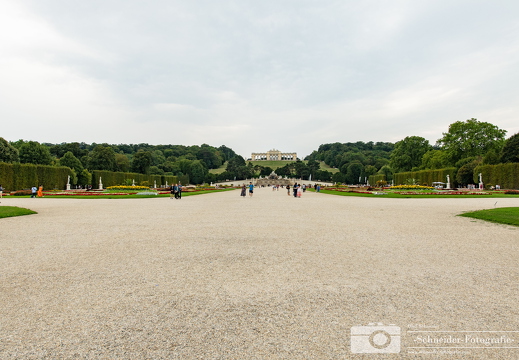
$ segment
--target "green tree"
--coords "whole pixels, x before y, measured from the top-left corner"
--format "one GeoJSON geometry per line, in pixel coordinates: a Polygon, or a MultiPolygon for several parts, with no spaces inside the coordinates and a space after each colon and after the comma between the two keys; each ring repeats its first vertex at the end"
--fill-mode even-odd
{"type": "MultiPolygon", "coordinates": [[[[345,181],[351,184],[358,184],[359,182],[359,178],[364,176],[363,175],[363,171],[364,167],[359,161],[355,161],[349,164],[348,166],[345,181]]],[[[363,179],[361,179],[360,183],[363,183],[363,179]]]]}
{"type": "Polygon", "coordinates": [[[89,170],[98,170],[115,171],[116,169],[115,153],[113,148],[110,146],[105,144],[103,145],[96,145],[93,149],[89,154],[88,159],[88,166],[89,170]]]}
{"type": "Polygon", "coordinates": [[[458,170],[456,176],[456,180],[459,185],[461,185],[465,186],[469,184],[473,184],[474,182],[474,170],[480,163],[481,165],[481,160],[479,159],[473,159],[473,160],[461,166],[458,170]]]}
{"type": "Polygon", "coordinates": [[[416,136],[410,136],[396,143],[393,151],[390,156],[390,167],[396,172],[401,172],[410,171],[421,164],[423,155],[433,148],[429,143],[429,141],[422,137],[416,136]]]}
{"type": "Polygon", "coordinates": [[[517,133],[506,140],[505,144],[502,151],[501,158],[501,162],[506,163],[515,163],[519,162],[519,133],[517,133]]]}
{"type": "Polygon", "coordinates": [[[440,169],[445,168],[451,166],[449,159],[447,155],[444,151],[438,150],[430,150],[423,155],[422,159],[421,168],[424,169],[440,169]]]}
{"type": "Polygon", "coordinates": [[[0,137],[0,161],[3,162],[10,163],[19,161],[19,154],[18,150],[7,141],[4,138],[0,137]]]}
{"type": "Polygon", "coordinates": [[[506,130],[499,129],[498,127],[490,123],[484,122],[479,122],[476,118],[472,118],[465,121],[458,121],[450,125],[447,133],[443,133],[443,137],[438,140],[438,144],[448,155],[452,164],[463,158],[474,156],[483,156],[489,151],[493,149],[498,153],[500,153],[505,141],[506,130]]]}
{"type": "Polygon", "coordinates": [[[20,146],[19,153],[20,163],[28,163],[42,165],[52,165],[52,157],[49,148],[46,146],[34,141],[28,141],[20,146]]]}
{"type": "Polygon", "coordinates": [[[116,167],[115,171],[122,172],[128,172],[130,169],[130,161],[127,155],[120,153],[116,153],[115,156],[115,163],[116,167]]]}
{"type": "Polygon", "coordinates": [[[374,166],[370,165],[366,165],[364,168],[364,176],[367,177],[368,177],[377,173],[377,168],[374,166]]]}
{"type": "Polygon", "coordinates": [[[393,171],[389,165],[383,165],[378,172],[378,174],[382,174],[385,175],[386,181],[390,182],[393,178],[393,171]]]}
{"type": "Polygon", "coordinates": [[[138,173],[145,174],[149,174],[149,170],[151,165],[152,165],[152,156],[151,152],[142,150],[139,150],[138,152],[134,154],[131,165],[131,170],[138,173]]]}
{"type": "Polygon", "coordinates": [[[246,163],[243,157],[238,155],[234,157],[229,160],[226,167],[226,171],[227,171],[231,173],[235,172],[238,168],[242,166],[246,166],[246,163]]]}
{"type": "Polygon", "coordinates": [[[81,174],[84,168],[81,162],[72,152],[68,151],[63,155],[59,161],[60,166],[66,166],[74,170],[77,175],[81,174]]]}
{"type": "Polygon", "coordinates": [[[192,162],[189,174],[190,179],[191,183],[196,184],[202,184],[204,180],[207,170],[206,168],[200,160],[196,160],[192,162]]]}

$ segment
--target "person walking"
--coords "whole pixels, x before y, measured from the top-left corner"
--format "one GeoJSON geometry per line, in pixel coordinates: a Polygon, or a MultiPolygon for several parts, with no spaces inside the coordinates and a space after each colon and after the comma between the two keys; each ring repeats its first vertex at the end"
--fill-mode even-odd
{"type": "Polygon", "coordinates": [[[37,193],[37,189],[38,190],[36,186],[33,186],[31,189],[31,198],[35,198],[37,193]]]}
{"type": "Polygon", "coordinates": [[[249,196],[251,199],[253,195],[254,185],[251,183],[253,182],[250,182],[249,187],[249,196]]]}
{"type": "Polygon", "coordinates": [[[293,187],[293,196],[296,197],[297,197],[297,193],[298,187],[299,186],[296,182],[293,187]]]}
{"type": "Polygon", "coordinates": [[[40,185],[37,192],[37,196],[40,198],[43,197],[43,187],[44,186],[40,185]]]}
{"type": "Polygon", "coordinates": [[[177,188],[176,194],[175,198],[177,199],[181,199],[182,195],[182,187],[181,183],[178,183],[177,188]]]}
{"type": "Polygon", "coordinates": [[[287,195],[290,196],[290,186],[288,183],[286,186],[287,191],[287,195]]]}
{"type": "Polygon", "coordinates": [[[297,193],[297,197],[300,198],[301,198],[302,192],[302,188],[301,184],[298,188],[297,193]]]}
{"type": "Polygon", "coordinates": [[[244,199],[246,196],[246,186],[243,182],[243,187],[242,185],[240,196],[242,196],[244,199]]]}
{"type": "Polygon", "coordinates": [[[171,186],[169,188],[170,193],[169,196],[170,199],[173,199],[173,197],[177,198],[176,190],[177,186],[176,184],[171,184],[171,186]]]}
{"type": "Polygon", "coordinates": [[[3,190],[4,190],[1,184],[0,185],[0,199],[2,199],[3,195],[3,190]]]}

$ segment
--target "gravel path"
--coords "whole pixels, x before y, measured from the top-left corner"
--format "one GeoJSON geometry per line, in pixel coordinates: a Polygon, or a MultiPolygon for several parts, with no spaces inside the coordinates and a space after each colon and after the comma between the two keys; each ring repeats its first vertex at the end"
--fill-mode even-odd
{"type": "MultiPolygon", "coordinates": [[[[158,199],[3,199],[1,204],[32,208],[38,215],[0,219],[0,359],[372,359],[518,359],[519,349],[472,349],[461,355],[413,354],[409,347],[417,345],[410,330],[475,331],[519,331],[519,265],[519,229],[455,216],[464,211],[494,207],[495,199],[397,199],[344,197],[306,192],[301,199],[267,188],[256,190],[253,198],[241,198],[238,191],[185,197],[181,200],[158,199]],[[403,334],[401,355],[355,355],[350,350],[350,327],[371,322],[399,325],[403,334]]],[[[497,206],[519,206],[519,199],[499,199],[497,206]]]]}

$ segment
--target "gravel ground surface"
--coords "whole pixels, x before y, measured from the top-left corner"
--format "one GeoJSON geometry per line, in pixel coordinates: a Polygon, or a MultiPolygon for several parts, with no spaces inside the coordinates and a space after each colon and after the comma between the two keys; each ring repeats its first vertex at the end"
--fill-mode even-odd
{"type": "MultiPolygon", "coordinates": [[[[505,334],[514,340],[508,347],[519,347],[519,264],[519,228],[454,216],[460,212],[493,207],[497,199],[397,199],[344,197],[306,192],[300,199],[266,188],[256,190],[253,198],[241,198],[236,191],[186,197],[182,199],[3,199],[1,204],[28,207],[39,214],[0,220],[0,359],[519,359],[519,349],[498,349],[475,343],[460,344],[485,349],[458,349],[460,353],[417,354],[425,336],[464,337],[468,334],[459,331],[517,331],[505,334]],[[401,354],[353,354],[350,345],[350,327],[373,322],[395,324],[401,328],[401,354]]],[[[519,199],[498,199],[497,207],[519,206],[519,199]]],[[[481,337],[500,336],[505,333],[469,333],[481,337]]],[[[398,337],[395,332],[390,346],[396,346],[398,337]]],[[[359,340],[365,345],[370,333],[359,340]]]]}

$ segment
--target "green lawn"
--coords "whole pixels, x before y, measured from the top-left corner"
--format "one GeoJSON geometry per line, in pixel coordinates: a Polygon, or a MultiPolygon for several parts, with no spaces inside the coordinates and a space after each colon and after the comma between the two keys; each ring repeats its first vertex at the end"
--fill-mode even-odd
{"type": "Polygon", "coordinates": [[[216,169],[209,169],[209,173],[215,174],[219,174],[223,173],[226,169],[227,165],[227,163],[226,161],[223,165],[216,169]]]}
{"type": "Polygon", "coordinates": [[[23,208],[12,206],[0,206],[0,218],[3,218],[12,217],[25,215],[36,214],[36,212],[25,208],[23,208]]]}
{"type": "Polygon", "coordinates": [[[519,226],[519,207],[508,207],[504,208],[499,208],[469,212],[458,215],[460,216],[474,218],[497,223],[510,225],[519,226]]]}

